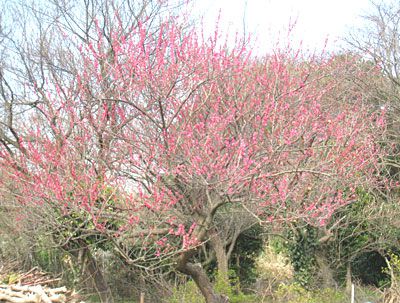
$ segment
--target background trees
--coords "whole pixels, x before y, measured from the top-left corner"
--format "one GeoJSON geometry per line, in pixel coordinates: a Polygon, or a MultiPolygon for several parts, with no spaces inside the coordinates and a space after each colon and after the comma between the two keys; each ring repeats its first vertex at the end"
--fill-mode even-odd
{"type": "Polygon", "coordinates": [[[376,221],[382,229],[375,225],[373,231],[378,233],[379,243],[375,249],[381,253],[385,258],[390,258],[391,250],[397,250],[397,245],[391,241],[397,238],[398,229],[397,218],[399,210],[397,206],[398,202],[399,162],[399,94],[399,71],[398,67],[399,49],[399,26],[400,8],[397,2],[393,1],[386,2],[377,2],[372,4],[373,8],[370,13],[364,16],[365,26],[357,31],[354,31],[347,39],[348,44],[351,51],[359,54],[376,65],[379,69],[382,76],[377,81],[368,79],[362,80],[358,80],[362,87],[368,86],[372,88],[370,102],[385,109],[387,113],[387,135],[382,141],[381,146],[392,146],[392,153],[384,159],[386,173],[394,187],[394,189],[382,191],[378,196],[377,203],[380,207],[372,207],[371,212],[377,215],[372,217],[368,224],[374,224],[376,221]],[[390,219],[383,219],[390,217],[390,219]]]}

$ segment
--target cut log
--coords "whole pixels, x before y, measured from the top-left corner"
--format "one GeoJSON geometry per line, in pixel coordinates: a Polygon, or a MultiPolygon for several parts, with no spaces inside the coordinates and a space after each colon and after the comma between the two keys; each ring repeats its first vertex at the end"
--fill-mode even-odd
{"type": "Polygon", "coordinates": [[[46,303],[52,303],[52,302],[49,297],[44,290],[40,285],[35,286],[31,287],[32,292],[34,292],[40,296],[41,302],[46,303]]]}

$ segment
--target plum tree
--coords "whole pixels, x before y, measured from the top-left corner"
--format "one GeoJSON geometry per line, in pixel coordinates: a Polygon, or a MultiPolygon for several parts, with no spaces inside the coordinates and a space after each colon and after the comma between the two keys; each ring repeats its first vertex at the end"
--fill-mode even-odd
{"type": "MultiPolygon", "coordinates": [[[[325,102],[335,85],[332,58],[304,55],[289,49],[279,49],[261,59],[253,56],[242,40],[231,46],[224,43],[217,31],[208,39],[195,28],[185,28],[176,18],[168,18],[153,32],[149,23],[138,22],[127,30],[117,18],[114,26],[105,34],[100,25],[96,25],[93,39],[87,43],[75,43],[76,49],[69,53],[74,56],[76,69],[67,76],[49,71],[42,83],[32,79],[28,86],[29,94],[37,99],[19,122],[17,132],[8,125],[7,131],[13,138],[2,136],[0,150],[2,174],[16,201],[25,207],[51,210],[52,216],[49,220],[58,226],[56,235],[67,248],[88,246],[93,237],[110,245],[128,264],[153,268],[173,264],[177,270],[188,275],[193,279],[208,302],[223,302],[227,299],[216,293],[205,271],[192,261],[198,247],[220,233],[217,213],[241,212],[261,224],[303,219],[311,224],[324,225],[335,209],[354,201],[358,188],[377,185],[380,153],[376,138],[384,128],[384,117],[379,113],[373,113],[359,98],[347,104],[325,102]]],[[[225,262],[223,254],[219,254],[218,262],[225,262]]],[[[63,39],[75,40],[66,33],[63,39]]]]}

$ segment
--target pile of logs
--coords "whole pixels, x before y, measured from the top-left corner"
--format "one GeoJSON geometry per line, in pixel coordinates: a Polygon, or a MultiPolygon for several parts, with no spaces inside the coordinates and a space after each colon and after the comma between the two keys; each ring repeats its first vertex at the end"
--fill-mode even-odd
{"type": "Polygon", "coordinates": [[[68,291],[66,287],[52,287],[60,281],[60,278],[55,278],[51,277],[47,274],[42,272],[36,267],[26,272],[21,272],[10,274],[4,274],[4,266],[0,266],[0,281],[7,284],[0,284],[0,303],[70,303],[74,303],[79,302],[79,295],[72,291],[68,291]]]}
{"type": "Polygon", "coordinates": [[[67,297],[68,293],[66,287],[52,288],[44,287],[40,285],[29,286],[23,285],[0,285],[0,302],[21,303],[51,303],[55,302],[59,303],[63,303],[67,302],[67,297]]]}

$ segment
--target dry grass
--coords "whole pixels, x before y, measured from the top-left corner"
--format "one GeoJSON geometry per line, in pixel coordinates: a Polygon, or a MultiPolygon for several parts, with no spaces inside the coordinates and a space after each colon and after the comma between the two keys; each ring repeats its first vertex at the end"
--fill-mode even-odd
{"type": "Polygon", "coordinates": [[[289,258],[282,253],[276,253],[274,249],[271,245],[266,245],[264,248],[263,253],[257,258],[256,263],[256,270],[260,278],[257,284],[257,292],[264,297],[273,297],[275,292],[281,284],[287,284],[292,281],[294,272],[290,262],[289,258]]]}

